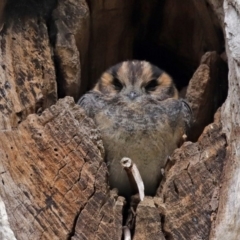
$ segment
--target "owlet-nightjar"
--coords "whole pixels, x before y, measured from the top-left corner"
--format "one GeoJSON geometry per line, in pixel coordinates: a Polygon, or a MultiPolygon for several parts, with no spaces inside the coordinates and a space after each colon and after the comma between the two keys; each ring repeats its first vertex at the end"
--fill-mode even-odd
{"type": "Polygon", "coordinates": [[[120,63],[110,68],[104,72],[93,89],[84,95],[78,102],[81,107],[85,109],[86,114],[94,120],[100,131],[102,137],[105,150],[105,158],[109,171],[109,182],[111,188],[117,188],[120,195],[131,196],[131,190],[128,178],[126,173],[121,166],[120,160],[124,157],[131,158],[138,168],[144,183],[146,196],[155,194],[161,179],[161,168],[163,168],[168,158],[177,147],[183,136],[187,130],[191,120],[191,111],[186,102],[178,99],[178,93],[170,76],[159,68],[145,61],[138,61],[134,60],[120,63]]]}

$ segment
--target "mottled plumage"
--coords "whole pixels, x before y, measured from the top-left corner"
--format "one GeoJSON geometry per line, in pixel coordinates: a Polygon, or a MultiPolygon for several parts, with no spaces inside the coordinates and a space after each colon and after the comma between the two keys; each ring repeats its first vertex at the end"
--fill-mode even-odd
{"type": "Polygon", "coordinates": [[[116,65],[103,73],[93,90],[84,95],[78,102],[85,110],[88,116],[93,118],[101,133],[106,153],[105,157],[109,168],[109,181],[112,188],[116,187],[121,195],[129,196],[131,191],[126,174],[121,167],[120,160],[124,157],[128,157],[132,159],[137,166],[141,174],[145,187],[145,191],[146,195],[154,195],[161,179],[161,169],[165,164],[168,157],[178,145],[187,129],[191,119],[191,112],[186,102],[182,100],[178,100],[178,93],[170,76],[158,68],[145,61],[127,61],[116,65]]]}

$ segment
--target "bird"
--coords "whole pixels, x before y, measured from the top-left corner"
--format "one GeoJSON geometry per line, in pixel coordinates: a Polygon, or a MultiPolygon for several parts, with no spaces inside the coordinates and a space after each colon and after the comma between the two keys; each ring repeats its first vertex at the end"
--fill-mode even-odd
{"type": "Polygon", "coordinates": [[[117,64],[111,67],[103,73],[92,90],[83,95],[77,103],[84,109],[87,116],[93,119],[100,132],[102,138],[105,151],[105,159],[109,172],[109,180],[110,188],[117,188],[119,195],[130,197],[133,193],[126,174],[123,170],[120,161],[124,157],[130,158],[136,165],[142,177],[145,189],[145,194],[151,196],[155,195],[160,182],[162,178],[161,170],[165,165],[168,158],[178,146],[182,139],[182,137],[190,128],[192,116],[191,109],[185,100],[178,98],[178,92],[170,75],[156,66],[146,61],[134,60],[128,60],[117,64]]]}

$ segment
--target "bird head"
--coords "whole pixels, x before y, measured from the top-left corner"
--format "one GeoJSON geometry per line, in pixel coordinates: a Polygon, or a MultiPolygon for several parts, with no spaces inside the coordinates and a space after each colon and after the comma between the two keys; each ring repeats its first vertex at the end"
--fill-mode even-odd
{"type": "Polygon", "coordinates": [[[174,85],[172,78],[166,73],[162,70],[146,61],[140,61],[135,60],[131,61],[125,61],[118,64],[110,68],[102,74],[99,80],[93,90],[101,93],[108,97],[121,97],[125,101],[129,101],[131,102],[136,101],[144,96],[150,96],[159,101],[164,100],[168,98],[178,98],[178,94],[177,90],[174,85]]]}

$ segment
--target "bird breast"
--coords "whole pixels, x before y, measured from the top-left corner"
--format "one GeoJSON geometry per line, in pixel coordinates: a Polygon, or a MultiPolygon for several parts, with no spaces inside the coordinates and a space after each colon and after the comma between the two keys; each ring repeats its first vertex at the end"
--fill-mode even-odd
{"type": "Polygon", "coordinates": [[[145,187],[145,193],[148,195],[154,195],[161,179],[161,168],[165,165],[167,158],[173,151],[176,147],[184,131],[184,123],[181,117],[181,105],[178,100],[169,99],[157,104],[153,103],[141,104],[136,103],[130,104],[104,104],[104,107],[96,113],[94,119],[101,133],[106,153],[106,160],[109,170],[109,180],[111,188],[118,188],[119,194],[127,196],[131,194],[131,191],[127,176],[120,163],[120,161],[123,157],[127,157],[131,158],[138,168],[142,177],[145,187]]]}

